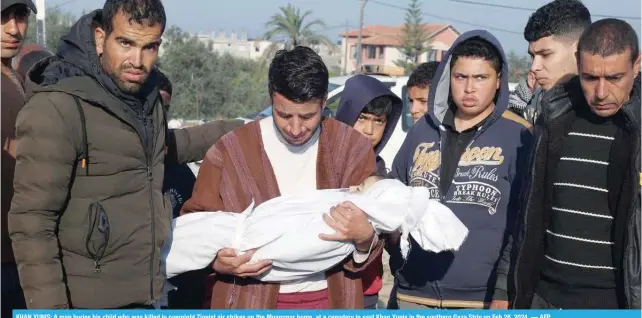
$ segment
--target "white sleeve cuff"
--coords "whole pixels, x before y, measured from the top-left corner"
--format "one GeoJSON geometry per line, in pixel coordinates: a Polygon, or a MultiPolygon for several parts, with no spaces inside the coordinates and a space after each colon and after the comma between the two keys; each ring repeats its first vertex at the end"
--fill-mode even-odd
{"type": "Polygon", "coordinates": [[[359,251],[355,248],[354,252],[353,253],[353,259],[357,264],[361,264],[365,262],[369,257],[374,246],[376,246],[376,245],[378,241],[378,236],[376,232],[373,239],[373,240],[369,249],[368,252],[364,253],[359,251]]]}

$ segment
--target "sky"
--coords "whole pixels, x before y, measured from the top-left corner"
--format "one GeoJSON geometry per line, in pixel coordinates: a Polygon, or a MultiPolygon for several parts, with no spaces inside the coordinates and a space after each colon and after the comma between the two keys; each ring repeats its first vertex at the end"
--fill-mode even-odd
{"type": "MultiPolygon", "coordinates": [[[[168,25],[176,25],[188,32],[208,32],[225,30],[229,34],[233,32],[245,32],[251,37],[261,37],[265,31],[264,24],[271,16],[279,12],[279,7],[291,3],[303,11],[312,10],[312,18],[318,18],[325,22],[327,29],[322,32],[332,39],[339,39],[339,33],[344,32],[346,23],[353,29],[357,29],[359,24],[360,0],[163,0],[168,18],[168,25]]],[[[507,52],[514,51],[520,55],[527,55],[527,43],[523,38],[523,30],[531,11],[476,5],[460,0],[421,0],[421,7],[424,17],[424,23],[449,23],[462,32],[474,29],[486,29],[498,38],[507,52]]],[[[639,38],[641,34],[641,0],[583,0],[584,4],[590,9],[594,21],[608,17],[636,17],[636,19],[624,19],[634,27],[639,38]]],[[[373,24],[397,25],[403,23],[405,10],[393,7],[406,7],[409,0],[373,0],[366,3],[364,25],[373,24]]],[[[78,17],[83,10],[88,11],[102,7],[104,0],[45,0],[47,7],[57,6],[64,11],[70,11],[78,17]]],[[[535,9],[549,2],[548,0],[469,0],[477,3],[535,9]]]]}

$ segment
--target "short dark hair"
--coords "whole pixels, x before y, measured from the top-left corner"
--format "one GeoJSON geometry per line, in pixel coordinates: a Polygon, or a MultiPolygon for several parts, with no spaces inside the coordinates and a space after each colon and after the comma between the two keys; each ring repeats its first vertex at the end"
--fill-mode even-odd
{"type": "Polygon", "coordinates": [[[371,114],[377,116],[385,116],[386,119],[388,119],[392,112],[392,98],[389,96],[380,96],[373,99],[362,109],[361,113],[371,114]]]}
{"type": "Polygon", "coordinates": [[[541,7],[530,16],[524,31],[524,38],[529,42],[533,42],[545,37],[552,36],[559,36],[577,40],[581,34],[591,23],[591,16],[589,11],[580,0],[555,0],[541,7]]]}
{"type": "Polygon", "coordinates": [[[279,50],[276,54],[269,68],[268,79],[268,88],[271,97],[275,92],[282,95],[291,101],[299,103],[316,100],[323,100],[327,95],[329,76],[328,70],[321,57],[310,48],[302,46],[298,46],[291,50],[279,50]]]}
{"type": "Polygon", "coordinates": [[[597,21],[589,26],[582,34],[578,43],[578,54],[585,52],[594,55],[598,55],[605,57],[622,53],[630,48],[631,60],[634,64],[639,54],[639,44],[637,34],[630,24],[622,20],[610,18],[597,21]]]}
{"type": "Polygon", "coordinates": [[[166,24],[166,15],[163,4],[160,0],[107,0],[104,5],[102,11],[102,27],[107,36],[113,31],[113,19],[117,14],[120,11],[129,16],[129,22],[134,21],[139,24],[146,23],[149,27],[158,23],[161,24],[161,33],[164,32],[166,24]]]}
{"type": "Polygon", "coordinates": [[[502,69],[502,60],[501,55],[497,48],[494,45],[480,37],[475,36],[465,40],[456,46],[451,55],[450,69],[452,69],[458,59],[464,57],[480,58],[489,62],[497,73],[500,74],[502,69]]]}
{"type": "Polygon", "coordinates": [[[159,78],[158,87],[159,91],[163,91],[167,92],[170,96],[172,96],[173,90],[171,82],[167,76],[163,73],[159,71],[158,70],[159,78]]]}
{"type": "Polygon", "coordinates": [[[426,88],[430,86],[438,68],[440,62],[432,61],[430,62],[422,63],[412,72],[408,80],[407,84],[407,88],[416,87],[422,88],[426,88]]]}

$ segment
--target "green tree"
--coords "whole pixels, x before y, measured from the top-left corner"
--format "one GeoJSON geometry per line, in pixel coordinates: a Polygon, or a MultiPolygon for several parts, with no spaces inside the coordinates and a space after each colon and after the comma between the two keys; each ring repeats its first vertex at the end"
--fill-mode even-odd
{"type": "Polygon", "coordinates": [[[309,46],[324,45],[329,47],[334,50],[335,46],[334,42],[324,35],[319,32],[319,28],[323,29],[327,27],[321,19],[316,19],[309,21],[313,12],[309,10],[301,13],[300,9],[290,4],[286,4],[288,5],[279,7],[280,12],[272,16],[265,25],[267,30],[264,36],[265,40],[279,40],[265,51],[260,61],[261,67],[266,67],[272,59],[279,48],[283,45],[286,49],[290,49],[296,46],[309,46]]]}
{"type": "Polygon", "coordinates": [[[410,0],[409,6],[406,10],[405,21],[401,36],[402,44],[401,51],[405,58],[395,62],[396,66],[404,67],[407,73],[411,73],[419,62],[419,57],[424,53],[430,50],[430,47],[427,42],[429,33],[425,30],[422,20],[422,13],[419,0],[410,0]]]}
{"type": "MultiPolygon", "coordinates": [[[[59,7],[54,7],[46,10],[45,28],[46,40],[45,47],[50,51],[55,53],[57,50],[60,38],[68,33],[71,27],[76,20],[75,16],[68,12],[63,12],[59,7]]],[[[27,34],[26,43],[35,43],[37,40],[37,27],[35,14],[32,14],[29,18],[29,26],[27,34]]]]}
{"type": "Polygon", "coordinates": [[[284,7],[279,7],[280,12],[272,16],[265,26],[268,29],[265,34],[265,39],[270,40],[280,37],[284,39],[286,48],[291,48],[300,45],[308,46],[316,44],[325,44],[331,46],[335,44],[325,36],[315,31],[315,27],[326,28],[325,24],[321,19],[316,19],[309,22],[305,21],[312,15],[312,11],[307,11],[301,14],[301,10],[290,4],[284,7]]]}
{"type": "Polygon", "coordinates": [[[522,79],[526,78],[531,66],[531,61],[530,57],[526,56],[521,56],[517,55],[513,50],[508,54],[507,59],[509,72],[508,76],[510,82],[517,82],[522,79]]]}
{"type": "Polygon", "coordinates": [[[166,32],[164,37],[163,52],[158,64],[159,69],[165,73],[173,84],[173,95],[170,116],[175,118],[196,119],[230,118],[241,117],[258,111],[269,105],[269,98],[267,90],[267,76],[260,78],[255,78],[255,70],[258,66],[257,62],[233,57],[229,54],[221,55],[212,52],[206,43],[172,25],[166,32]]]}

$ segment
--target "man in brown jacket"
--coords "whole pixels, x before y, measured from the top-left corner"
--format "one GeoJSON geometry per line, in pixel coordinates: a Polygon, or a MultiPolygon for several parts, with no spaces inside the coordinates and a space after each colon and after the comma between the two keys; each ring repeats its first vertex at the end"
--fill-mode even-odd
{"type": "MultiPolygon", "coordinates": [[[[209,150],[201,166],[192,197],[183,207],[183,213],[198,211],[228,211],[243,212],[253,201],[258,205],[275,197],[319,189],[345,188],[359,184],[367,177],[375,173],[375,157],[370,141],[352,128],[333,119],[322,117],[322,111],[327,100],[328,71],[320,57],[308,47],[297,47],[290,51],[282,50],[277,53],[269,68],[269,89],[273,106],[273,115],[246,125],[225,136],[209,150]]],[[[229,308],[240,309],[363,309],[363,292],[359,273],[382,252],[382,246],[364,213],[351,203],[347,202],[333,209],[325,221],[337,232],[322,239],[354,242],[357,250],[354,255],[326,273],[319,273],[303,280],[279,284],[265,284],[253,278],[270,270],[270,261],[249,264],[253,251],[240,255],[233,249],[224,249],[219,252],[212,264],[214,271],[208,307],[215,309],[229,308]]]]}
{"type": "Polygon", "coordinates": [[[31,10],[35,12],[36,8],[31,0],[17,1],[2,1],[2,22],[1,65],[2,71],[1,90],[1,131],[2,147],[1,170],[1,202],[2,224],[1,232],[2,292],[2,317],[10,317],[13,309],[25,309],[24,299],[13,254],[7,226],[7,218],[13,194],[13,181],[15,165],[15,124],[17,115],[24,104],[24,95],[23,80],[12,67],[12,59],[18,55],[27,33],[28,19],[31,10]]]}
{"type": "Polygon", "coordinates": [[[187,130],[168,130],[158,91],[158,75],[153,67],[166,21],[165,12],[160,0],[107,0],[103,8],[82,17],[62,39],[57,56],[38,62],[29,72],[27,81],[28,101],[17,120],[17,159],[14,186],[15,192],[9,215],[9,229],[28,308],[149,308],[160,299],[165,276],[161,268],[160,249],[169,236],[172,211],[170,202],[162,193],[164,166],[199,160],[217,139],[241,122],[216,122],[187,130]]]}

